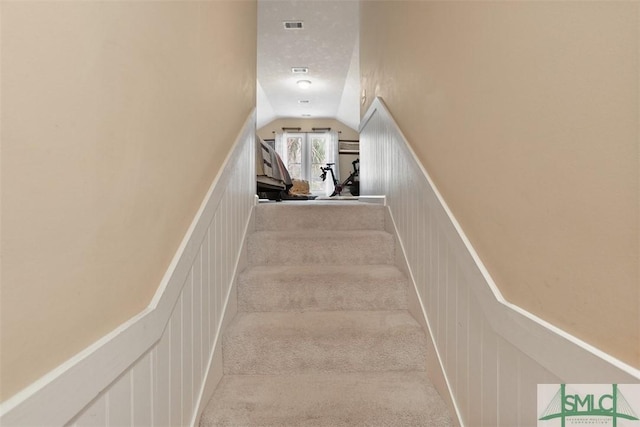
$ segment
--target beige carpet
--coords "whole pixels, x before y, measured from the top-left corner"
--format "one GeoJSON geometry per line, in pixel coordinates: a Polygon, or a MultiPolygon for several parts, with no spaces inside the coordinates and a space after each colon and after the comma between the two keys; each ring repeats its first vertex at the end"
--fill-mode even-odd
{"type": "Polygon", "coordinates": [[[224,376],[201,418],[201,426],[423,426],[446,427],[452,425],[444,403],[426,376],[426,343],[423,331],[407,310],[407,280],[394,265],[395,251],[393,237],[384,231],[384,211],[382,206],[351,202],[310,202],[303,204],[260,204],[256,212],[256,230],[248,240],[249,268],[240,275],[238,286],[239,313],[223,336],[224,376]]]}

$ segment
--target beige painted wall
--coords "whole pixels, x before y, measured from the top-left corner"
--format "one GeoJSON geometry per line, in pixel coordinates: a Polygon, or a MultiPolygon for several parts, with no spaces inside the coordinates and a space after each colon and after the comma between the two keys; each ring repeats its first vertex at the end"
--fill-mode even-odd
{"type": "Polygon", "coordinates": [[[402,2],[365,1],[361,10],[361,61],[362,87],[368,95],[366,109],[375,95],[383,98],[507,299],[634,366],[640,368],[639,186],[640,6],[638,2],[402,2]]]}
{"type": "Polygon", "coordinates": [[[148,2],[1,2],[2,142],[1,330],[1,397],[2,401],[142,310],[147,306],[208,188],[255,103],[256,55],[256,1],[148,2]]]}

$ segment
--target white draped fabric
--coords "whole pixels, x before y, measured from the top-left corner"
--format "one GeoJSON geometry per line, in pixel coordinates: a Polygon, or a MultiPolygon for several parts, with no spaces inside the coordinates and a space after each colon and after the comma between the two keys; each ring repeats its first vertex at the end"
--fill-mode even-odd
{"type": "Polygon", "coordinates": [[[284,164],[287,165],[287,155],[286,144],[285,142],[287,133],[276,133],[275,136],[275,147],[276,151],[280,156],[284,164]]]}
{"type": "MultiPolygon", "coordinates": [[[[339,163],[339,137],[337,131],[329,131],[327,135],[325,148],[326,158],[325,162],[330,163],[334,163],[333,168],[336,179],[340,182],[339,163]]],[[[328,177],[325,182],[325,195],[329,196],[333,193],[334,189],[334,184],[328,177]]]]}

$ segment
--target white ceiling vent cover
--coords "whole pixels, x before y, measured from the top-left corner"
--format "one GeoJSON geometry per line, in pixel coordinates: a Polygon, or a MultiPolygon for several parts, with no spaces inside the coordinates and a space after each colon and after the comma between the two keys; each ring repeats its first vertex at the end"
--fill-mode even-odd
{"type": "Polygon", "coordinates": [[[303,21],[283,21],[284,29],[287,30],[298,30],[303,29],[303,21]]]}

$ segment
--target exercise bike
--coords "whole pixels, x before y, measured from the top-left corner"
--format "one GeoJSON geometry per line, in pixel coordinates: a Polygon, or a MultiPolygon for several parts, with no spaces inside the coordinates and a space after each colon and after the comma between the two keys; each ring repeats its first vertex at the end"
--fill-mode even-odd
{"type": "Polygon", "coordinates": [[[355,179],[359,177],[359,168],[356,166],[360,163],[358,158],[352,162],[353,172],[340,184],[336,178],[332,167],[336,163],[326,163],[326,167],[320,167],[322,173],[319,177],[324,181],[326,180],[328,171],[330,173],[334,186],[334,191],[329,197],[340,196],[343,189],[348,186],[352,195],[357,197],[359,194],[359,181],[355,179]]]}

